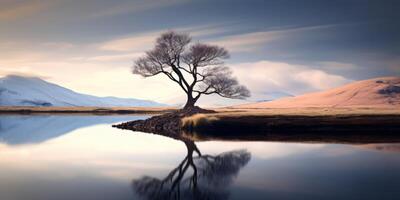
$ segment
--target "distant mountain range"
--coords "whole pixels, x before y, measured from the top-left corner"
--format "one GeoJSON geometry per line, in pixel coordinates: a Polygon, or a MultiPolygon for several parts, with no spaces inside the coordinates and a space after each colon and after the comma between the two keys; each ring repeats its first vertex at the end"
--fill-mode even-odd
{"type": "Polygon", "coordinates": [[[282,98],[274,101],[245,104],[234,107],[241,108],[294,108],[317,107],[365,107],[396,108],[400,108],[400,77],[380,77],[356,82],[332,89],[324,91],[306,94],[298,96],[282,98]]]}
{"type": "Polygon", "coordinates": [[[12,75],[0,78],[0,106],[78,106],[112,107],[121,106],[147,107],[165,106],[165,104],[158,103],[153,101],[127,98],[105,97],[99,97],[78,93],[71,90],[52,83],[47,82],[37,77],[27,77],[12,75]]]}

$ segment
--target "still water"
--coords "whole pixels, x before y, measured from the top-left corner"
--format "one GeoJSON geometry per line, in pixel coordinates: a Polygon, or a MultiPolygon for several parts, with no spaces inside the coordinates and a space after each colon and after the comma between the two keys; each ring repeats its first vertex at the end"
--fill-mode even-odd
{"type": "Polygon", "coordinates": [[[179,140],[152,134],[115,129],[111,125],[119,122],[144,118],[148,116],[65,116],[55,115],[32,116],[2,115],[0,119],[0,200],[44,200],[49,199],[74,200],[111,199],[115,200],[154,199],[330,199],[400,199],[400,144],[369,144],[357,145],[341,144],[223,141],[196,142],[179,140]]]}

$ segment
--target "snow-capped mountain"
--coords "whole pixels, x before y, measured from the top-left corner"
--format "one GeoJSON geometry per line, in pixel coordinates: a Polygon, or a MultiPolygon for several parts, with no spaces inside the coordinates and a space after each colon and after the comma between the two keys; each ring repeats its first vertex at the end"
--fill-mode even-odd
{"type": "Polygon", "coordinates": [[[109,97],[99,97],[78,93],[71,90],[52,83],[47,82],[37,77],[27,77],[12,75],[0,78],[0,106],[95,106],[102,107],[125,106],[137,106],[141,107],[150,106],[165,106],[165,105],[152,101],[136,99],[109,97]]]}

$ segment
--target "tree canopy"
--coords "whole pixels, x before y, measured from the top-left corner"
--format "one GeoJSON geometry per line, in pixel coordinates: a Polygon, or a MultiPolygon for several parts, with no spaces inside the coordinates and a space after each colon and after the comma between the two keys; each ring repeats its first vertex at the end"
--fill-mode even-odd
{"type": "Polygon", "coordinates": [[[161,74],[165,75],[172,81],[178,84],[187,95],[187,101],[184,108],[188,108],[193,107],[201,95],[205,95],[216,94],[222,97],[237,99],[243,99],[250,96],[249,90],[244,86],[239,84],[237,80],[232,74],[230,68],[224,65],[224,60],[229,58],[229,53],[225,48],[213,45],[199,43],[191,44],[191,37],[187,34],[170,31],[162,34],[156,41],[155,47],[151,50],[147,51],[144,56],[135,60],[133,68],[133,73],[138,74],[144,77],[149,77],[161,74]]]}

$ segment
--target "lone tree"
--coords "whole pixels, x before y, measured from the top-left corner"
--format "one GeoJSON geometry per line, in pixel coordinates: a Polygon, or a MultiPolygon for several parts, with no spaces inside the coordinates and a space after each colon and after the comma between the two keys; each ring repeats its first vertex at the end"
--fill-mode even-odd
{"type": "Polygon", "coordinates": [[[159,74],[163,74],[173,81],[177,83],[187,95],[187,101],[183,109],[192,108],[201,95],[205,95],[216,94],[223,97],[237,99],[243,99],[250,96],[250,92],[245,86],[239,85],[237,79],[232,76],[232,72],[228,67],[224,66],[224,60],[230,57],[227,50],[222,47],[198,43],[191,45],[191,37],[187,34],[182,34],[171,31],[162,34],[156,41],[155,47],[151,50],[146,52],[144,56],[135,60],[133,68],[133,73],[138,74],[144,77],[151,77],[159,74]]]}

